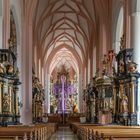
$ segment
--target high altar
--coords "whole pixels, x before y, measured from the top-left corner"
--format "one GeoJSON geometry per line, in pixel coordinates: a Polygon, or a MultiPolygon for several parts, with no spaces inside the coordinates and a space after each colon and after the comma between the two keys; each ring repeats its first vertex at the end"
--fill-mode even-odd
{"type": "Polygon", "coordinates": [[[64,66],[63,65],[61,72],[58,73],[57,78],[57,79],[56,83],[53,84],[52,91],[53,100],[55,101],[55,106],[54,106],[56,113],[60,113],[58,114],[65,113],[72,113],[76,110],[75,109],[77,103],[76,102],[76,98],[77,94],[73,84],[71,82],[69,77],[69,73],[66,71],[64,66]]]}

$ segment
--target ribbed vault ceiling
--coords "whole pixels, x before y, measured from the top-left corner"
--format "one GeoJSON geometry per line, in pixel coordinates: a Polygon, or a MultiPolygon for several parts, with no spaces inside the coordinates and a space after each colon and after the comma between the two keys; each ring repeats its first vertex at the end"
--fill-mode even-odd
{"type": "Polygon", "coordinates": [[[87,52],[87,48],[90,44],[90,40],[93,32],[94,32],[94,22],[95,18],[93,0],[38,0],[34,21],[34,32],[36,43],[36,44],[41,52],[42,56],[42,60],[46,63],[52,54],[54,55],[52,60],[50,64],[50,72],[52,72],[55,67],[58,67],[64,64],[69,68],[69,67],[73,67],[73,68],[77,73],[78,71],[78,61],[73,53],[74,51],[78,55],[77,58],[79,58],[81,62],[82,63],[83,63],[86,57],[87,52]],[[64,47],[60,49],[56,52],[52,53],[56,48],[62,46],[64,46],[64,47]],[[68,46],[71,47],[72,52],[68,49],[66,49],[65,46],[68,46]]]}

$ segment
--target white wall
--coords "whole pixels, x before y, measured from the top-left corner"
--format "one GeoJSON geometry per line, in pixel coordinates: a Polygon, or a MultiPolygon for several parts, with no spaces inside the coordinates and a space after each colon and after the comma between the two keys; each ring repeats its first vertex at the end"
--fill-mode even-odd
{"type": "MultiPolygon", "coordinates": [[[[134,0],[132,1],[131,2],[131,7],[132,5],[131,10],[131,46],[134,50],[134,57],[133,55],[134,62],[136,62],[138,64],[137,67],[138,72],[140,72],[140,56],[139,58],[140,52],[140,0],[134,0]]],[[[137,117],[137,121],[140,126],[140,93],[139,95],[140,91],[140,79],[139,77],[138,86],[138,98],[137,100],[138,104],[137,117]]]]}
{"type": "Polygon", "coordinates": [[[113,37],[112,44],[113,44],[112,46],[116,53],[118,53],[118,52],[120,48],[120,39],[123,33],[123,10],[122,6],[123,4],[121,0],[113,0],[113,5],[111,6],[113,6],[112,21],[112,26],[113,24],[112,28],[113,34],[112,32],[113,37]]]}

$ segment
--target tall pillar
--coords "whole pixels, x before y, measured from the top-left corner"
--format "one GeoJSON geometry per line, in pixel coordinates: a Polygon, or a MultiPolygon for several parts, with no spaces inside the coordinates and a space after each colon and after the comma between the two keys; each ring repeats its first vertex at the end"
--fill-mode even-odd
{"type": "Polygon", "coordinates": [[[113,43],[113,45],[114,51],[117,55],[120,50],[120,40],[116,41],[113,43]]]}
{"type": "Polygon", "coordinates": [[[3,30],[3,47],[7,49],[9,47],[8,40],[10,37],[10,0],[3,0],[3,26],[2,24],[3,30]]]}
{"type": "MultiPolygon", "coordinates": [[[[134,48],[134,53],[133,58],[135,63],[136,62],[138,64],[137,67],[138,72],[140,72],[140,37],[139,39],[140,35],[140,26],[139,28],[140,22],[140,12],[134,12],[133,14],[132,12],[131,19],[132,22],[131,27],[131,47],[134,48]]],[[[138,109],[137,114],[138,118],[137,119],[139,125],[140,123],[140,80],[139,78],[138,89],[138,97],[137,102],[138,100],[138,109]]]]}
{"type": "Polygon", "coordinates": [[[95,75],[97,66],[96,65],[96,47],[94,47],[93,50],[93,66],[92,64],[93,68],[93,76],[92,74],[93,78],[95,75]]]}
{"type": "Polygon", "coordinates": [[[0,49],[4,48],[8,48],[9,47],[8,45],[8,41],[10,34],[10,1],[8,0],[0,0],[0,49]]]}
{"type": "Polygon", "coordinates": [[[88,83],[90,83],[91,78],[90,75],[91,77],[90,72],[90,65],[91,67],[90,62],[90,58],[88,58],[88,64],[87,68],[88,76],[87,74],[88,78],[88,83]]]}
{"type": "Polygon", "coordinates": [[[44,109],[45,113],[50,113],[50,73],[49,75],[46,71],[45,82],[45,102],[44,109]]]}
{"type": "Polygon", "coordinates": [[[21,123],[26,124],[31,124],[32,122],[32,52],[32,43],[33,39],[32,28],[32,24],[29,24],[28,20],[24,18],[23,17],[22,30],[22,42],[21,53],[22,51],[21,60],[22,60],[21,63],[22,67],[21,72],[22,92],[22,102],[23,106],[21,110],[21,123]]]}
{"type": "Polygon", "coordinates": [[[79,92],[78,99],[79,99],[78,102],[78,106],[79,112],[82,112],[83,108],[83,94],[81,93],[83,93],[82,89],[83,91],[82,82],[82,75],[80,73],[78,76],[79,85],[78,94],[79,92]]]}
{"type": "MultiPolygon", "coordinates": [[[[17,53],[18,51],[17,60],[17,66],[19,69],[19,73],[20,71],[19,75],[19,79],[22,83],[21,79],[22,79],[21,74],[22,65],[21,64],[21,46],[18,42],[17,44],[17,53]]],[[[22,103],[22,84],[19,86],[19,90],[18,94],[19,98],[19,102],[22,103]]],[[[22,105],[20,104],[21,109],[22,107],[22,105]]]]}

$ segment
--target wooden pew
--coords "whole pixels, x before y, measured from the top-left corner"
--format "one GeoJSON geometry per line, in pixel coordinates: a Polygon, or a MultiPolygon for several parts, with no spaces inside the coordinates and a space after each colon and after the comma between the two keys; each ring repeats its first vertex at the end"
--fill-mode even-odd
{"type": "Polygon", "coordinates": [[[35,125],[25,126],[21,125],[4,127],[0,127],[0,140],[46,140],[56,131],[57,125],[55,124],[51,124],[51,123],[49,124],[41,124],[35,125]]]}
{"type": "Polygon", "coordinates": [[[0,139],[2,140],[3,139],[7,139],[5,140],[9,139],[13,140],[12,139],[18,140],[23,139],[24,140],[28,139],[32,139],[33,135],[34,129],[33,127],[16,127],[18,128],[14,127],[1,127],[0,130],[0,139]]]}
{"type": "Polygon", "coordinates": [[[124,140],[131,139],[129,140],[134,140],[134,139],[138,140],[138,139],[140,140],[140,127],[138,126],[122,126],[116,125],[112,126],[114,125],[106,126],[100,126],[89,124],[90,125],[83,124],[79,124],[81,125],[76,124],[77,130],[77,134],[79,138],[79,139],[84,140],[93,140],[91,139],[100,140],[122,140],[120,139],[124,140]]]}
{"type": "Polygon", "coordinates": [[[136,129],[131,130],[129,129],[122,129],[124,130],[120,129],[120,131],[118,128],[118,131],[114,130],[109,132],[107,131],[100,131],[98,135],[102,138],[100,139],[107,140],[135,140],[133,139],[137,140],[140,140],[140,131],[136,131],[136,129]]]}

